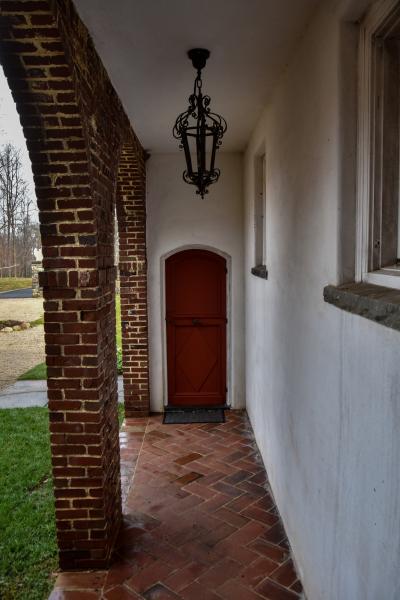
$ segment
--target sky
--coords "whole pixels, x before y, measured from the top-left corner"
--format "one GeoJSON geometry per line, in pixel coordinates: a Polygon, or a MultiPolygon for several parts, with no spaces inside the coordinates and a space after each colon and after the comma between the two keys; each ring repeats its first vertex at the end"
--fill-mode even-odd
{"type": "MultiPolygon", "coordinates": [[[[30,161],[22,129],[17,111],[1,65],[0,66],[0,146],[10,143],[20,149],[23,168],[23,176],[29,186],[30,192],[34,198],[35,191],[30,161]]],[[[35,202],[35,210],[36,208],[36,200],[35,202]]]]}

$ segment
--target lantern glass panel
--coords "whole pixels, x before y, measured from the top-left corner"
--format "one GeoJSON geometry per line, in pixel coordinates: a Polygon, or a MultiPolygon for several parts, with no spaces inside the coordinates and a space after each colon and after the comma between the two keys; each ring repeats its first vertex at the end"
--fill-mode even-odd
{"type": "Polygon", "coordinates": [[[215,157],[217,148],[218,138],[218,134],[216,130],[214,128],[213,133],[213,134],[214,135],[210,136],[210,171],[213,171],[215,166],[215,157]]]}
{"type": "Polygon", "coordinates": [[[196,144],[196,138],[193,134],[188,136],[190,153],[192,166],[193,166],[193,171],[197,171],[197,165],[196,144]]]}
{"type": "Polygon", "coordinates": [[[184,131],[183,130],[181,140],[182,138],[182,145],[184,150],[187,167],[188,174],[191,175],[193,171],[193,167],[192,166],[193,164],[190,149],[190,136],[187,135],[186,131],[184,131]]]}

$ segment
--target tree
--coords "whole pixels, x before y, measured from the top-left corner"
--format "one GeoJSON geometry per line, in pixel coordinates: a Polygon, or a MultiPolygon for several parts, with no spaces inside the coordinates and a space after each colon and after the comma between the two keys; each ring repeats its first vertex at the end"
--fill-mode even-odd
{"type": "Polygon", "coordinates": [[[22,175],[22,163],[19,149],[8,143],[0,148],[0,242],[2,275],[25,275],[29,274],[32,252],[38,241],[37,231],[32,222],[32,215],[33,201],[29,194],[28,186],[22,175]]]}

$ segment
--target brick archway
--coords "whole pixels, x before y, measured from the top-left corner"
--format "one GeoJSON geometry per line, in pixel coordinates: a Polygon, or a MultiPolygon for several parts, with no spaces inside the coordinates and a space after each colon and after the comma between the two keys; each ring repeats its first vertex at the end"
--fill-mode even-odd
{"type": "Polygon", "coordinates": [[[61,567],[65,569],[104,567],[108,562],[121,519],[120,471],[117,407],[115,324],[114,209],[118,165],[116,159],[127,133],[138,156],[143,152],[89,37],[70,0],[0,0],[0,60],[17,106],[30,154],[38,204],[43,250],[44,271],[41,278],[44,293],[46,360],[48,368],[48,396],[57,529],[61,567]]]}

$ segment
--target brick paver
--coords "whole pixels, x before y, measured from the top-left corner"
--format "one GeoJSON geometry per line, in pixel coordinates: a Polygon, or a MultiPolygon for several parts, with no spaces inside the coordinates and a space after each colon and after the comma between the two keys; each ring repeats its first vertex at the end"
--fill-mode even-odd
{"type": "Polygon", "coordinates": [[[270,490],[267,478],[246,413],[230,411],[225,424],[163,425],[160,415],[140,420],[127,419],[121,433],[121,454],[124,507],[124,524],[119,536],[113,564],[109,570],[100,572],[63,573],[58,578],[50,600],[118,599],[177,600],[295,600],[301,598],[302,588],[291,562],[289,545],[270,490]]]}

